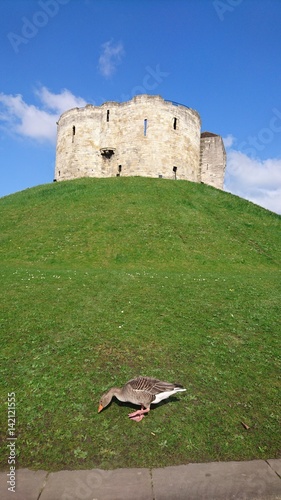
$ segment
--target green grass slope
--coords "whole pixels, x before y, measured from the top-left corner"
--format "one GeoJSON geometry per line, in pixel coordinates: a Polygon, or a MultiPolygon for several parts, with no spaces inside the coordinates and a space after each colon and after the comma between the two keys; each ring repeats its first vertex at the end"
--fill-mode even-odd
{"type": "Polygon", "coordinates": [[[281,256],[280,217],[239,198],[204,185],[159,179],[116,178],[112,179],[83,179],[40,186],[0,199],[1,307],[0,393],[1,397],[1,468],[8,468],[8,393],[15,392],[16,406],[17,466],[50,469],[140,467],[173,465],[195,461],[231,460],[280,457],[280,268],[281,256]],[[115,401],[98,415],[97,408],[100,396],[109,387],[122,384],[139,373],[182,383],[188,391],[157,406],[138,424],[127,417],[132,405],[115,401]]]}

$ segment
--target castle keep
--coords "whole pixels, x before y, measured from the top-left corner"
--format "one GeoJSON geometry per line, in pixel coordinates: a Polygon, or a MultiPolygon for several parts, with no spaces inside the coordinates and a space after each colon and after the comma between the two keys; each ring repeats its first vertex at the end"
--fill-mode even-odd
{"type": "Polygon", "coordinates": [[[162,177],[168,179],[179,179],[205,183],[223,190],[224,175],[226,164],[226,155],[222,138],[215,134],[207,132],[201,133],[201,122],[199,114],[186,106],[165,100],[159,96],[139,95],[126,103],[107,102],[99,106],[87,105],[83,108],[74,108],[62,114],[58,122],[55,177],[56,181],[73,179],[81,177],[141,176],[150,177],[162,177]]]}

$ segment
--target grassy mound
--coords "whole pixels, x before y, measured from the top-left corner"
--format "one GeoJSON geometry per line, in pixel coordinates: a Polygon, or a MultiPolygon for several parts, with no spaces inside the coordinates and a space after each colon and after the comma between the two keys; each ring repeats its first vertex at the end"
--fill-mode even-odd
{"type": "Polygon", "coordinates": [[[16,392],[16,443],[18,467],[42,468],[51,470],[79,468],[152,467],[200,461],[280,457],[280,357],[280,264],[281,258],[280,217],[239,198],[204,185],[159,179],[117,178],[113,179],[83,179],[40,186],[0,199],[1,277],[1,347],[0,358],[1,430],[1,468],[7,468],[8,453],[7,448],[8,425],[7,408],[8,393],[16,392]],[[131,405],[115,401],[98,415],[97,407],[100,396],[108,387],[122,385],[129,379],[140,374],[182,383],[188,391],[157,406],[139,424],[127,418],[131,405]]]}

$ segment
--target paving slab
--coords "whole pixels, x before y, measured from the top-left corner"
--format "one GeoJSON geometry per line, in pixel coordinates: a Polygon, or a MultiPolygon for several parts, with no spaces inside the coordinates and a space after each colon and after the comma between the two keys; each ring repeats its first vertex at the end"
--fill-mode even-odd
{"type": "Polygon", "coordinates": [[[49,474],[46,485],[40,497],[40,500],[153,500],[151,480],[151,475],[149,469],[136,469],[118,469],[111,471],[107,471],[96,469],[92,470],[70,471],[63,471],[49,474]]]}
{"type": "Polygon", "coordinates": [[[34,471],[27,469],[20,469],[16,471],[16,492],[8,491],[9,486],[7,472],[0,472],[0,500],[145,500],[281,500],[281,459],[273,459],[265,461],[256,460],[248,462],[221,462],[201,464],[192,464],[155,469],[119,469],[107,471],[97,469],[76,471],[63,471],[49,473],[45,471],[34,471]]]}
{"type": "Polygon", "coordinates": [[[47,478],[49,472],[43,471],[33,471],[26,469],[20,469],[16,470],[15,481],[16,485],[15,488],[15,492],[7,489],[12,487],[12,485],[7,483],[10,478],[7,476],[8,472],[0,472],[0,500],[37,500],[43,488],[47,478]]]}
{"type": "Polygon", "coordinates": [[[281,500],[281,480],[268,464],[260,459],[248,462],[221,462],[202,464],[191,464],[173,467],[168,467],[161,469],[152,469],[152,476],[154,496],[155,500],[281,500]]]}
{"type": "Polygon", "coordinates": [[[270,466],[280,477],[281,479],[281,459],[270,459],[266,461],[270,466]]]}

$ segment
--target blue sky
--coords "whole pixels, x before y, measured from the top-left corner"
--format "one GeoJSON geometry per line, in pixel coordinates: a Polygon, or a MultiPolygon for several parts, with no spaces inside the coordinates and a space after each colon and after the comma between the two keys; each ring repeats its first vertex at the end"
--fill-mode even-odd
{"type": "Polygon", "coordinates": [[[182,103],[198,111],[202,120],[202,131],[206,130],[222,135],[227,149],[228,160],[225,178],[225,190],[281,214],[281,29],[281,0],[0,0],[1,73],[0,78],[0,197],[53,180],[55,164],[56,121],[61,113],[67,109],[88,103],[99,105],[108,100],[125,101],[140,93],[159,94],[164,98],[182,103]]]}

